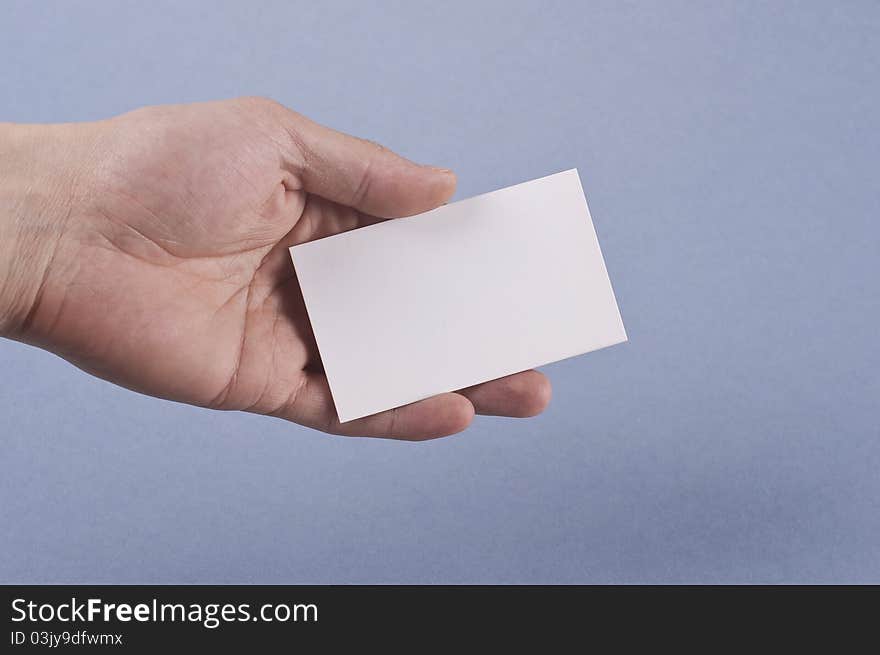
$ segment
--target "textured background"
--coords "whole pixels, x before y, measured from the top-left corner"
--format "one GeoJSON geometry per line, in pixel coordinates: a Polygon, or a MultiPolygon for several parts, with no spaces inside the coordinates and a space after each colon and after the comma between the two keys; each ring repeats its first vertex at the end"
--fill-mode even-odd
{"type": "Polygon", "coordinates": [[[556,389],[550,411],[536,420],[480,419],[462,436],[423,445],[329,437],[273,419],[202,410],[140,396],[89,377],[54,356],[12,342],[0,342],[0,582],[880,582],[880,345],[880,192],[876,173],[880,164],[880,6],[877,2],[237,3],[215,2],[0,2],[0,120],[40,122],[90,120],[151,103],[184,102],[248,94],[267,94],[329,125],[379,141],[411,157],[457,170],[460,198],[575,166],[579,167],[631,342],[546,368],[556,389]]]}

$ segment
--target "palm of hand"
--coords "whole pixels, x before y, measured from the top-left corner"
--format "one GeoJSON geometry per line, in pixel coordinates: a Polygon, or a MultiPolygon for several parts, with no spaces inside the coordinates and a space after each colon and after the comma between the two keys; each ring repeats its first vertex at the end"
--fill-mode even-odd
{"type": "Polygon", "coordinates": [[[94,171],[87,172],[54,259],[65,264],[51,268],[31,321],[36,341],[51,341],[56,351],[87,371],[144,393],[204,406],[272,414],[330,432],[418,438],[438,436],[462,430],[477,410],[528,416],[543,408],[549,387],[539,373],[531,372],[455,394],[444,394],[407,407],[344,424],[338,423],[288,251],[290,246],[377,221],[368,211],[386,216],[412,214],[443,203],[455,187],[452,176],[411,164],[374,145],[321,128],[271,103],[255,100],[145,109],[97,125],[92,151],[101,153],[94,171]]]}

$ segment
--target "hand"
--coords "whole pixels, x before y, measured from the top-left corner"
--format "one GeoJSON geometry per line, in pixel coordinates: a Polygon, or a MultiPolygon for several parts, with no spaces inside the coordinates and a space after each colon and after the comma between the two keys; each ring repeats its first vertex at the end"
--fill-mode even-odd
{"type": "Polygon", "coordinates": [[[543,410],[549,399],[550,384],[540,372],[529,371],[343,424],[339,424],[287,248],[388,218],[417,214],[445,203],[454,192],[455,176],[449,171],[414,164],[377,145],[324,128],[270,100],[251,98],[214,103],[146,108],[99,123],[13,129],[0,159],[0,220],[15,252],[0,251],[0,275],[6,258],[6,279],[0,288],[2,326],[8,336],[51,350],[92,374],[143,393],[216,409],[241,410],[276,416],[331,433],[422,440],[464,430],[476,413],[529,417],[543,410]]]}

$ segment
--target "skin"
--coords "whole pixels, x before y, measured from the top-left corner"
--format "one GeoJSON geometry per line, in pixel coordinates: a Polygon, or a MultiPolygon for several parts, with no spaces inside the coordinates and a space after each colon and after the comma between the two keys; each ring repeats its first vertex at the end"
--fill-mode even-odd
{"type": "Polygon", "coordinates": [[[550,382],[539,372],[529,371],[343,424],[337,418],[288,251],[290,246],[384,220],[417,214],[447,202],[455,190],[455,177],[449,170],[417,165],[373,143],[330,130],[268,99],[247,98],[211,103],[145,108],[101,122],[45,126],[0,125],[0,334],[49,350],[88,372],[141,393],[216,409],[247,411],[274,416],[334,434],[426,440],[465,430],[475,413],[523,417],[539,414],[550,400],[550,382]]]}

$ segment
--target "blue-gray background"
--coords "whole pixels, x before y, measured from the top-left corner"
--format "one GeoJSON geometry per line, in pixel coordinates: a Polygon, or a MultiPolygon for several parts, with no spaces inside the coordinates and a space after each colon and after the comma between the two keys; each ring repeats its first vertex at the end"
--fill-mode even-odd
{"type": "Polygon", "coordinates": [[[551,409],[536,420],[479,419],[464,435],[427,444],[333,438],[270,418],[202,410],[136,395],[89,377],[49,354],[10,342],[0,342],[0,582],[211,582],[216,583],[485,582],[880,582],[880,346],[880,198],[877,175],[880,158],[880,5],[876,2],[238,3],[214,2],[1,2],[0,9],[0,120],[42,122],[96,119],[150,103],[183,102],[250,94],[269,95],[331,126],[377,140],[413,158],[456,169],[460,198],[576,166],[581,174],[631,342],[545,368],[556,387],[551,409]]]}

